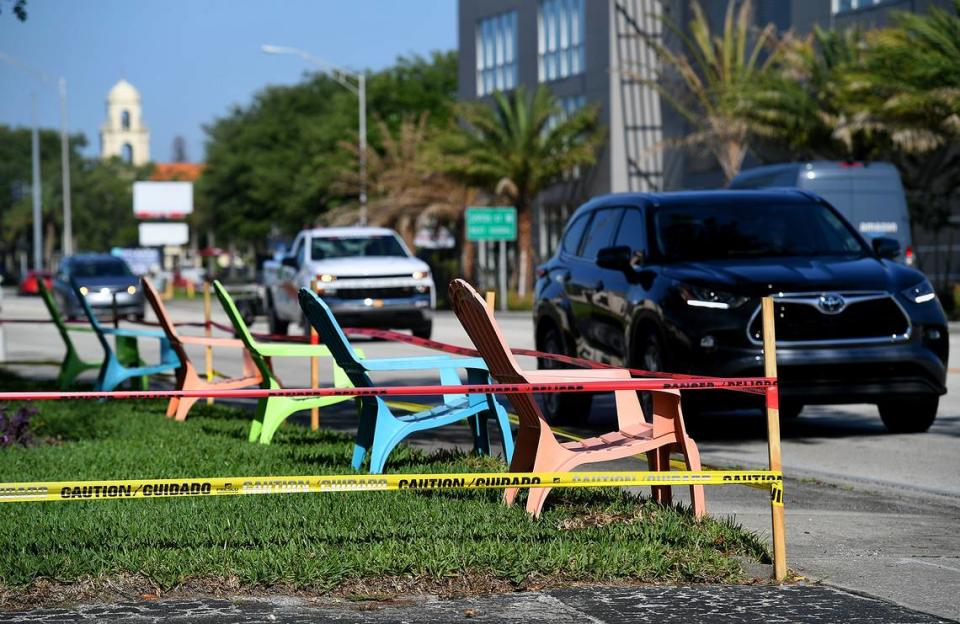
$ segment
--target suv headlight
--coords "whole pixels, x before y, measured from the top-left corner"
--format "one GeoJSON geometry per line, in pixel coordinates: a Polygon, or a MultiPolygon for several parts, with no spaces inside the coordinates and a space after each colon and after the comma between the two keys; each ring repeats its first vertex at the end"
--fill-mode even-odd
{"type": "Polygon", "coordinates": [[[680,285],[679,290],[681,298],[684,299],[689,306],[719,309],[728,309],[735,308],[746,302],[749,298],[716,290],[709,287],[704,287],[688,285],[680,285]]]}
{"type": "Polygon", "coordinates": [[[902,291],[902,294],[910,300],[918,304],[928,302],[936,299],[936,293],[930,282],[926,278],[919,283],[912,287],[902,291]]]}
{"type": "Polygon", "coordinates": [[[416,271],[412,273],[413,279],[425,279],[430,277],[430,271],[416,271]]]}

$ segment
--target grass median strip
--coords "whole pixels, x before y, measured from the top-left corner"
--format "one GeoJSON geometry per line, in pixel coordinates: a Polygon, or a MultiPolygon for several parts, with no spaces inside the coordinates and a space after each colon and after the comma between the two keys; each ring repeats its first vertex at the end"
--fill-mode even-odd
{"type": "MultiPolygon", "coordinates": [[[[65,584],[138,576],[165,590],[198,579],[228,579],[242,587],[282,586],[324,592],[349,584],[396,578],[427,583],[460,576],[523,587],[533,579],[545,584],[577,581],[734,582],[743,577],[737,557],[766,561],[766,548],[757,537],[730,523],[709,518],[698,524],[687,510],[663,508],[619,489],[558,490],[540,521],[529,520],[521,505],[508,508],[499,503],[500,491],[350,492],[332,494],[85,502],[68,505],[34,503],[0,506],[0,583],[5,592],[25,591],[38,581],[65,584]]],[[[39,404],[31,422],[33,445],[0,448],[0,474],[5,481],[320,474],[348,474],[353,440],[340,434],[286,425],[269,446],[246,443],[250,414],[237,408],[198,406],[185,423],[164,419],[162,401],[57,402],[39,404]]],[[[392,455],[388,471],[412,473],[499,471],[507,469],[499,460],[443,451],[428,454],[403,446],[392,455]]],[[[0,374],[0,389],[24,389],[30,382],[0,374]]]]}

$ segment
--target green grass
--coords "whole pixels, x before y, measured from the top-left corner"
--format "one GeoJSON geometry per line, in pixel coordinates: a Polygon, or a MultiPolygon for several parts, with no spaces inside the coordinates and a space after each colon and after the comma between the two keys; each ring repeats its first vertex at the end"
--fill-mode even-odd
{"type": "MultiPolygon", "coordinates": [[[[689,511],[660,507],[615,489],[553,491],[541,520],[532,521],[519,506],[508,508],[499,503],[500,491],[426,492],[379,492],[113,501],[0,504],[0,589],[14,592],[42,579],[63,583],[139,575],[166,590],[193,579],[230,579],[244,586],[282,585],[326,592],[348,582],[393,577],[427,581],[477,575],[522,586],[530,578],[548,582],[580,581],[727,582],[739,580],[743,572],[733,554],[766,561],[766,548],[755,536],[731,524],[709,519],[697,524],[689,511]]],[[[348,473],[352,442],[342,435],[287,425],[280,430],[270,447],[246,443],[247,413],[236,409],[198,405],[184,424],[163,418],[163,402],[39,402],[33,432],[43,441],[32,448],[0,448],[0,481],[348,473]]],[[[421,472],[504,470],[502,462],[447,452],[427,454],[400,447],[387,466],[391,472],[421,472]]],[[[0,373],[0,388],[25,389],[30,383],[0,373]]]]}

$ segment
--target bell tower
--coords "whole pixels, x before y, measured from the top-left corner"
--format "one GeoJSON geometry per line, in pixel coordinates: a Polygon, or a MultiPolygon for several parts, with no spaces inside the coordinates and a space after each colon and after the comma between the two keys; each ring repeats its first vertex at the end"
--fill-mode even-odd
{"type": "Polygon", "coordinates": [[[149,144],[149,131],[143,123],[141,98],[139,91],[123,78],[110,89],[107,98],[107,117],[100,129],[101,151],[101,158],[106,159],[116,156],[134,165],[142,165],[150,161],[149,144]]]}

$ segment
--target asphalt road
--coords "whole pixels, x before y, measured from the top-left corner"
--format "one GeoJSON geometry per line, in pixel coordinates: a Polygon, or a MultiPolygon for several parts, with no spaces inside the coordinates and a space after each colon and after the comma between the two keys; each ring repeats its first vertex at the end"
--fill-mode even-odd
{"type": "MultiPolygon", "coordinates": [[[[944,617],[960,619],[960,534],[960,457],[956,446],[960,433],[960,375],[951,373],[948,380],[949,394],[942,399],[938,420],[925,434],[887,435],[874,406],[809,407],[798,419],[782,422],[789,566],[807,576],[944,617]]],[[[763,467],[767,461],[765,422],[760,410],[688,416],[689,433],[697,440],[705,464],[721,467],[763,467]]],[[[735,485],[707,490],[708,512],[731,516],[744,525],[769,536],[769,505],[764,493],[735,485]]],[[[59,358],[63,346],[51,325],[19,325],[6,327],[7,360],[59,358]]],[[[532,321],[527,314],[498,314],[506,338],[514,347],[533,347],[532,321]]],[[[7,296],[0,316],[11,318],[48,318],[39,300],[7,296]]],[[[434,324],[434,339],[468,347],[470,342],[451,313],[439,313],[434,324]]],[[[279,377],[290,387],[308,385],[309,367],[302,361],[280,360],[275,363],[279,377]]],[[[377,341],[357,341],[368,357],[401,356],[424,351],[407,345],[377,341]]],[[[599,397],[584,432],[604,430],[614,423],[612,399],[599,397]]],[[[420,446],[467,445],[468,438],[462,431],[432,432],[413,441],[420,446]]],[[[200,301],[171,301],[169,309],[178,321],[202,320],[200,301]]],[[[352,414],[343,410],[320,416],[325,426],[350,430],[352,414]]],[[[218,353],[215,367],[228,373],[240,371],[236,353],[218,353]]],[[[94,356],[99,348],[92,337],[77,333],[79,350],[94,356]]],[[[377,378],[385,383],[431,382],[427,377],[388,375],[377,378]]],[[[56,369],[49,367],[11,367],[26,375],[52,377],[56,369]]],[[[629,469],[643,469],[641,462],[626,459],[620,466],[629,469]]],[[[960,347],[960,331],[951,336],[951,347],[960,347]]],[[[329,378],[329,368],[321,365],[321,379],[329,378]]],[[[149,357],[157,351],[152,345],[142,350],[149,357]]],[[[533,360],[521,357],[521,365],[533,367],[533,360]]],[[[215,313],[215,319],[226,322],[224,315],[215,313]]],[[[196,361],[202,362],[202,352],[196,351],[196,361]]]]}

